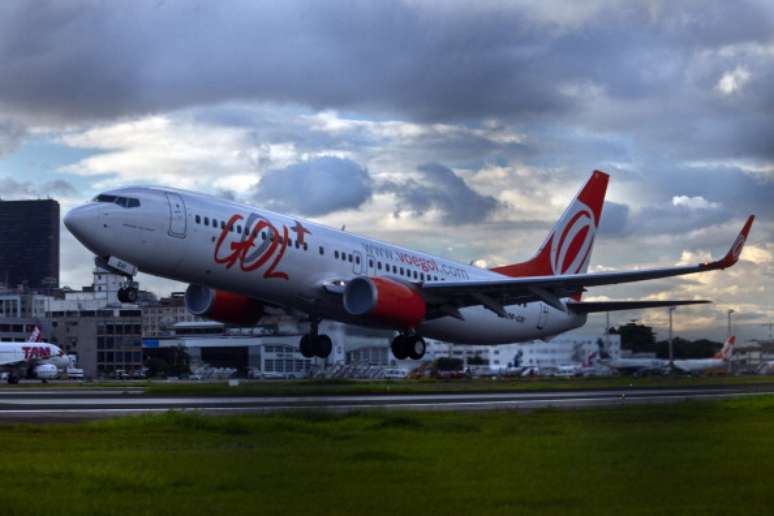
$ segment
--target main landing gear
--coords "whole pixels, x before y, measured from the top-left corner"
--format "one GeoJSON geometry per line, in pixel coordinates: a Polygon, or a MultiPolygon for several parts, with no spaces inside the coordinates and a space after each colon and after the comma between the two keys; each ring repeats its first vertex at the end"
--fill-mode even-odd
{"type": "Polygon", "coordinates": [[[325,359],[332,353],[332,339],[327,335],[318,333],[319,327],[319,320],[312,320],[311,329],[310,333],[303,336],[300,341],[299,348],[302,355],[306,358],[318,357],[325,359]]]}
{"type": "Polygon", "coordinates": [[[392,352],[396,359],[403,360],[409,358],[413,360],[418,360],[422,359],[426,351],[426,344],[423,338],[417,335],[409,334],[399,334],[392,340],[391,347],[392,352]]]}

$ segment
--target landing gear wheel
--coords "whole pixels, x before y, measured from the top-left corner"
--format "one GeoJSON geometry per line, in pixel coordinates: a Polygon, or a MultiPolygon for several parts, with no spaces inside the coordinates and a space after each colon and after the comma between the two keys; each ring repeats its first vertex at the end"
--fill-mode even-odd
{"type": "Polygon", "coordinates": [[[408,347],[406,344],[406,337],[403,335],[398,335],[392,340],[391,345],[391,349],[392,353],[396,359],[401,360],[405,360],[408,356],[408,347]]]}
{"type": "Polygon", "coordinates": [[[11,374],[10,373],[7,379],[8,384],[12,384],[11,385],[20,383],[19,382],[19,377],[11,374]]]}
{"type": "Polygon", "coordinates": [[[315,355],[321,358],[327,358],[331,354],[332,350],[332,341],[328,335],[322,334],[324,335],[318,335],[314,342],[315,344],[315,355]]]}
{"type": "Polygon", "coordinates": [[[405,339],[407,346],[406,346],[408,357],[414,360],[418,360],[422,359],[426,351],[426,345],[425,340],[418,336],[410,336],[405,339]]]}
{"type": "Polygon", "coordinates": [[[138,289],[135,287],[120,288],[118,292],[118,297],[119,301],[133,304],[137,302],[138,296],[138,289]]]}
{"type": "Polygon", "coordinates": [[[303,335],[300,341],[299,348],[300,353],[306,358],[311,358],[315,355],[313,346],[312,345],[312,340],[310,335],[303,335]]]}

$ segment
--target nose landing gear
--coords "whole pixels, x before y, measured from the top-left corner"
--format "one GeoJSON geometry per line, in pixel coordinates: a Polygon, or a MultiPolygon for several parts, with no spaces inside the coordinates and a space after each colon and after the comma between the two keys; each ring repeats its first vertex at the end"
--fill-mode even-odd
{"type": "Polygon", "coordinates": [[[130,279],[122,283],[118,291],[117,296],[119,301],[123,303],[136,303],[138,299],[139,285],[137,282],[130,279]]]}
{"type": "Polygon", "coordinates": [[[392,340],[391,347],[392,352],[396,359],[403,360],[409,358],[413,360],[418,360],[422,359],[426,351],[426,344],[423,338],[417,335],[407,334],[399,334],[392,340]]]}

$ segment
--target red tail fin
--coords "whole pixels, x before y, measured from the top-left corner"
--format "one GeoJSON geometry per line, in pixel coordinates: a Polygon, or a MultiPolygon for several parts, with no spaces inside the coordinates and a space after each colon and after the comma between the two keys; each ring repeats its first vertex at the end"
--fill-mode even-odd
{"type": "Polygon", "coordinates": [[[714,355],[714,359],[715,358],[726,360],[730,360],[733,353],[733,347],[735,344],[736,340],[735,336],[729,336],[725,341],[722,349],[714,355]]]}
{"type": "Polygon", "coordinates": [[[591,255],[595,233],[599,225],[609,177],[605,172],[595,171],[557,222],[533,258],[525,262],[493,268],[493,271],[512,277],[561,275],[583,273],[587,271],[591,255]]]}

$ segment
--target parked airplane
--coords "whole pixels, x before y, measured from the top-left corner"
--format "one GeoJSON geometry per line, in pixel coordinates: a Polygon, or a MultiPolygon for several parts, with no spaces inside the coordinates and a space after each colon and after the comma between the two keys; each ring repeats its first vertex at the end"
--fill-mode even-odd
{"type": "Polygon", "coordinates": [[[735,336],[730,336],[725,340],[723,348],[711,358],[703,359],[686,359],[673,361],[673,367],[679,371],[692,374],[696,374],[712,370],[722,370],[726,368],[732,356],[736,340],[735,336]]]}
{"type": "Polygon", "coordinates": [[[7,383],[12,384],[17,384],[20,378],[27,377],[37,378],[46,381],[57,377],[69,364],[69,360],[58,346],[40,341],[40,330],[36,327],[27,342],[12,343],[6,342],[0,343],[0,372],[7,373],[7,383]]]}
{"type": "Polygon", "coordinates": [[[733,347],[735,343],[735,336],[730,336],[725,341],[722,349],[711,358],[701,359],[687,359],[675,360],[670,364],[669,360],[653,358],[621,358],[602,363],[614,370],[628,374],[666,374],[672,369],[683,373],[696,374],[712,370],[721,370],[727,367],[733,353],[733,347]]]}
{"type": "Polygon", "coordinates": [[[719,261],[688,266],[618,272],[587,273],[594,237],[599,226],[609,175],[596,170],[545,239],[536,255],[528,261],[487,270],[345,232],[301,219],[206,195],[163,187],[129,187],[98,194],[93,200],[68,212],[63,222],[73,235],[97,256],[96,263],[128,277],[118,296],[125,301],[136,301],[137,285],[132,278],[139,271],[189,283],[185,300],[191,313],[234,324],[255,324],[268,307],[309,319],[311,331],[300,340],[300,351],[306,356],[327,357],[331,351],[331,338],[317,332],[322,319],[399,331],[390,346],[396,358],[420,359],[425,353],[424,337],[466,344],[496,344],[547,338],[583,325],[589,313],[701,303],[705,301],[582,302],[581,297],[588,287],[661,278],[731,267],[738,259],[754,218],[750,216],[729,252],[719,261]]]}

